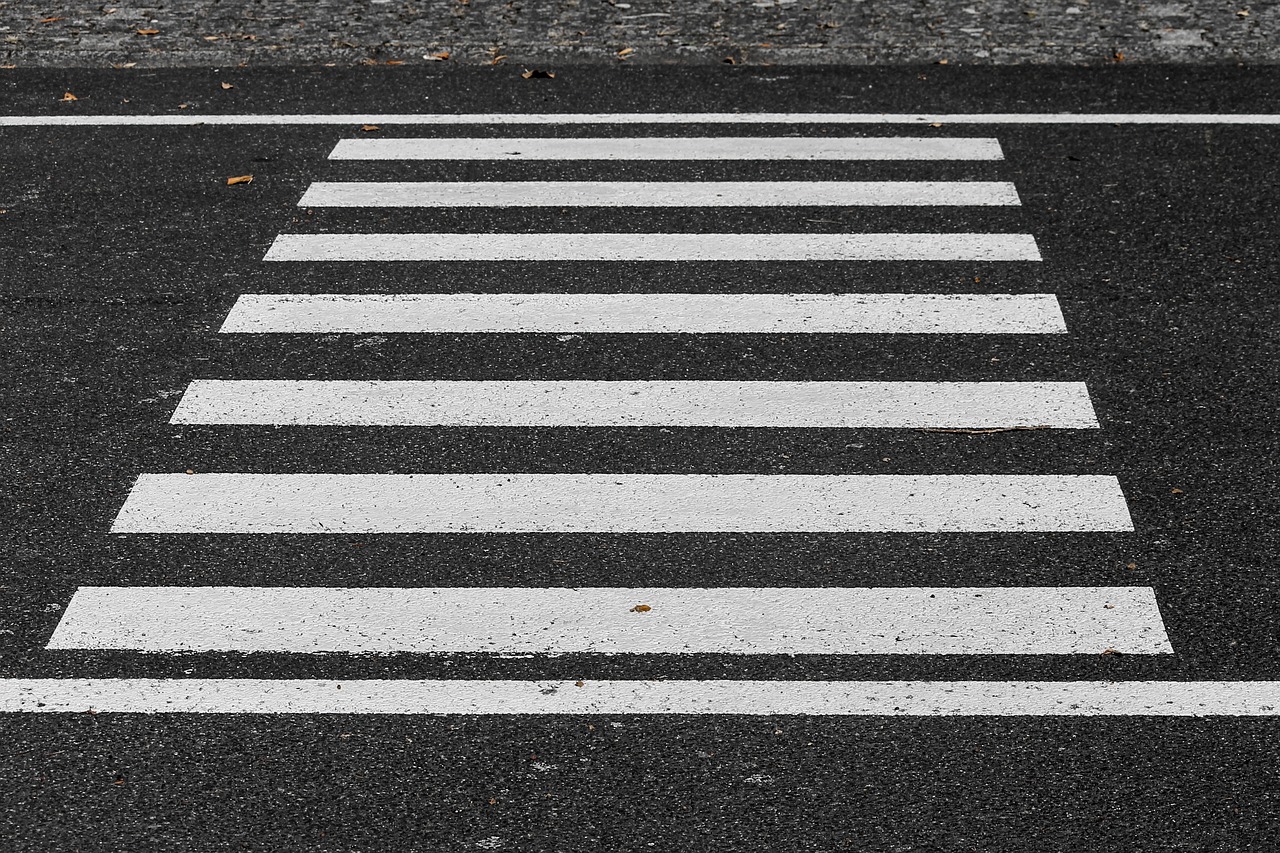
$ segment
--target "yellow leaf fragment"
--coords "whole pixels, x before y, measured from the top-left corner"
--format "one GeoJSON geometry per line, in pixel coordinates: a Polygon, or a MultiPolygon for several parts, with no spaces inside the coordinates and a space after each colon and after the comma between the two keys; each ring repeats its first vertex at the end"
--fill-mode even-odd
{"type": "Polygon", "coordinates": [[[229,186],[241,184],[250,184],[254,179],[254,175],[241,175],[227,178],[226,183],[229,186]]]}

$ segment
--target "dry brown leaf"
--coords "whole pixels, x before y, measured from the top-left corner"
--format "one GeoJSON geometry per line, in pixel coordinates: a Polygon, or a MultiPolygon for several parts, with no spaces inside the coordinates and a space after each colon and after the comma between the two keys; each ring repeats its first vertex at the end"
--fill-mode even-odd
{"type": "Polygon", "coordinates": [[[59,99],[63,102],[73,102],[79,100],[77,96],[72,93],[68,91],[59,99]]]}
{"type": "Polygon", "coordinates": [[[651,606],[644,604],[636,604],[631,610],[631,612],[643,613],[648,612],[652,610],[651,606]]]}
{"type": "Polygon", "coordinates": [[[619,60],[625,60],[631,57],[635,52],[635,48],[628,47],[617,51],[616,55],[619,60]]]}
{"type": "Polygon", "coordinates": [[[423,59],[431,61],[445,61],[449,59],[451,55],[448,51],[440,51],[440,52],[424,55],[423,59]]]}
{"type": "Polygon", "coordinates": [[[56,16],[48,17],[40,20],[39,23],[46,24],[66,20],[66,17],[56,16]]]}
{"type": "Polygon", "coordinates": [[[1117,51],[1112,55],[1112,61],[1117,62],[1122,62],[1126,60],[1126,56],[1123,52],[1117,51]]]}
{"type": "Polygon", "coordinates": [[[254,179],[253,175],[240,175],[242,176],[229,177],[226,182],[228,186],[251,183],[254,179]]]}
{"type": "Polygon", "coordinates": [[[18,65],[14,64],[0,64],[0,69],[9,70],[16,69],[18,65]]]}
{"type": "Polygon", "coordinates": [[[575,686],[578,687],[583,687],[585,686],[585,682],[581,680],[579,680],[575,682],[575,686]]]}
{"type": "Polygon", "coordinates": [[[525,79],[543,78],[548,79],[554,79],[556,76],[555,72],[551,72],[537,69],[525,69],[520,76],[525,79]]]}
{"type": "Polygon", "coordinates": [[[499,64],[503,61],[509,58],[509,56],[504,54],[497,54],[492,57],[489,64],[495,66],[499,64]]]}
{"type": "Polygon", "coordinates": [[[391,66],[396,66],[405,64],[405,60],[387,60],[385,64],[391,66]]]}
{"type": "Polygon", "coordinates": [[[225,36],[219,35],[210,35],[202,37],[204,41],[216,41],[220,40],[225,36]]]}
{"type": "Polygon", "coordinates": [[[230,90],[235,88],[234,84],[226,82],[221,82],[220,87],[224,90],[230,90]]]}
{"type": "Polygon", "coordinates": [[[1171,489],[1171,494],[1184,494],[1183,490],[1175,487],[1171,489]]]}
{"type": "Polygon", "coordinates": [[[180,103],[179,105],[178,103],[178,108],[184,110],[189,108],[191,104],[185,103],[180,103]]]}
{"type": "Polygon", "coordinates": [[[948,65],[950,60],[946,59],[940,59],[935,62],[935,64],[940,65],[948,65]]]}
{"type": "Polygon", "coordinates": [[[377,125],[367,124],[363,124],[360,129],[365,132],[370,132],[379,131],[381,128],[377,125]]]}
{"type": "Polygon", "coordinates": [[[149,36],[159,34],[160,31],[158,29],[148,28],[143,29],[137,29],[136,32],[137,34],[145,36],[149,36]]]}
{"type": "Polygon", "coordinates": [[[1132,570],[1136,570],[1137,568],[1137,564],[1133,562],[1129,562],[1131,563],[1126,564],[1126,568],[1132,570]]]}

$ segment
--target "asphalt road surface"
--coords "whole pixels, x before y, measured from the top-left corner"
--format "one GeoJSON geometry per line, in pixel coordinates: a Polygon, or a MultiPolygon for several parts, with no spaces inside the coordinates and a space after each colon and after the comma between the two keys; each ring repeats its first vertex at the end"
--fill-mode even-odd
{"type": "Polygon", "coordinates": [[[548,850],[1205,851],[1266,851],[1280,832],[1280,637],[1276,612],[1276,195],[1280,179],[1279,73],[1264,70],[566,69],[550,79],[497,70],[10,72],[0,79],[0,225],[6,359],[0,646],[0,836],[12,851],[548,850]]]}

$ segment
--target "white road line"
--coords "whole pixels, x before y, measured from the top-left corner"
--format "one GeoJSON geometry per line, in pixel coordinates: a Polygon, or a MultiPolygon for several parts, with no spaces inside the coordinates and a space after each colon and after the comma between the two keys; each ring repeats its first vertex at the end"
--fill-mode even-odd
{"type": "Polygon", "coordinates": [[[226,333],[455,333],[512,332],[643,333],[785,333],[948,334],[1063,334],[1067,328],[1054,294],[776,294],[596,293],[574,294],[246,294],[239,297],[219,331],[226,333]]]}
{"type": "Polygon", "coordinates": [[[1040,261],[1040,254],[1032,235],[1015,233],[865,233],[854,234],[698,233],[639,234],[617,233],[329,233],[325,234],[279,234],[263,260],[272,261],[794,261],[1040,261]]]}
{"type": "Polygon", "coordinates": [[[417,653],[604,654],[1100,654],[1106,650],[1143,655],[1172,653],[1153,590],[1143,587],[871,588],[286,588],[224,587],[80,587],[48,644],[49,649],[123,649],[147,652],[417,653]]]}
{"type": "Polygon", "coordinates": [[[1280,681],[837,681],[659,680],[655,681],[391,680],[223,679],[0,679],[0,712],[43,713],[105,713],[475,715],[623,715],[1070,717],[1280,717],[1280,681]]]}
{"type": "Polygon", "coordinates": [[[673,426],[900,428],[956,427],[991,428],[1011,427],[1098,428],[1098,424],[1085,383],[1070,382],[528,381],[229,380],[191,381],[172,417],[171,423],[396,426],[673,426]]]}
{"type": "Polygon", "coordinates": [[[1016,125],[1208,125],[1280,125],[1280,114],[1228,113],[878,113],[797,112],[713,113],[476,113],[465,114],[433,113],[251,114],[81,115],[0,115],[0,127],[158,126],[321,125],[414,125],[429,126],[475,124],[484,125],[552,125],[759,124],[931,125],[940,124],[1016,125]]]}
{"type": "Polygon", "coordinates": [[[146,474],[140,475],[112,527],[114,533],[287,533],[744,532],[1132,531],[1124,495],[1115,477],[1095,475],[770,475],[741,474],[210,474],[146,474]]]}
{"type": "Polygon", "coordinates": [[[843,161],[950,160],[1003,160],[1000,144],[995,138],[899,137],[698,137],[488,138],[435,137],[429,138],[341,139],[329,156],[333,160],[784,160],[843,161]]]}
{"type": "Polygon", "coordinates": [[[997,181],[516,181],[492,181],[370,182],[313,182],[298,203],[298,207],[514,207],[535,206],[576,207],[746,207],[831,206],[1011,206],[1021,204],[1013,183],[997,181]]]}

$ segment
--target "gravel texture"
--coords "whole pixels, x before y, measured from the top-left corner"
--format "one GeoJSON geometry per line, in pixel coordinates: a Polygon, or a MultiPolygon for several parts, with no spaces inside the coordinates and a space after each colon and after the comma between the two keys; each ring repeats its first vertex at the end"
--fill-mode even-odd
{"type": "Polygon", "coordinates": [[[510,63],[541,69],[559,62],[715,64],[862,64],[939,62],[985,64],[1052,63],[1091,65],[1120,62],[1269,63],[1280,60],[1280,2],[1251,5],[1211,0],[1154,3],[945,0],[685,0],[565,0],[490,2],[475,0],[323,0],[305,3],[276,0],[183,0],[156,4],[46,3],[4,0],[0,5],[0,64],[7,66],[155,67],[170,66],[325,64],[510,63]]]}

